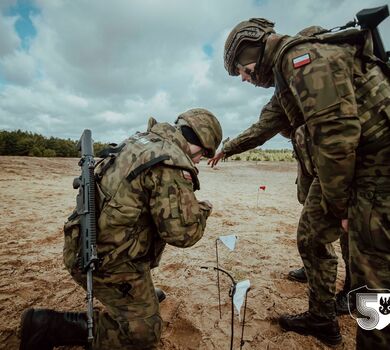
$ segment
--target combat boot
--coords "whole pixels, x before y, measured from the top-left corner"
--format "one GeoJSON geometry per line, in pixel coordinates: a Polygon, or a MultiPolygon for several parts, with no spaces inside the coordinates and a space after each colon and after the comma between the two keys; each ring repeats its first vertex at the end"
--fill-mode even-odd
{"type": "Polygon", "coordinates": [[[354,301],[348,295],[348,291],[342,290],[340,292],[336,294],[336,314],[338,315],[342,315],[349,314],[354,311],[356,307],[354,301]]]}
{"type": "Polygon", "coordinates": [[[356,296],[354,292],[349,293],[351,287],[350,272],[348,266],[346,268],[346,273],[345,277],[344,286],[342,290],[336,294],[336,311],[337,315],[341,315],[348,314],[352,312],[356,309],[355,300],[356,296]]]}
{"type": "Polygon", "coordinates": [[[157,287],[155,288],[155,292],[157,296],[159,303],[160,303],[166,299],[166,295],[164,291],[161,289],[157,287]]]}
{"type": "Polygon", "coordinates": [[[321,317],[314,315],[307,311],[301,314],[295,315],[284,315],[279,318],[279,323],[282,328],[286,331],[293,331],[300,334],[305,335],[311,335],[315,337],[327,345],[334,346],[339,344],[342,340],[338,323],[337,318],[329,319],[321,317]]]}
{"type": "Polygon", "coordinates": [[[299,282],[304,283],[308,282],[307,281],[307,277],[306,272],[304,267],[301,267],[301,268],[294,270],[293,270],[288,273],[288,279],[299,282]]]}
{"type": "Polygon", "coordinates": [[[55,346],[68,345],[74,346],[77,345],[86,346],[88,333],[87,326],[87,318],[85,313],[65,312],[57,312],[53,310],[45,309],[28,309],[23,312],[21,320],[21,341],[19,350],[52,350],[55,346]]]}

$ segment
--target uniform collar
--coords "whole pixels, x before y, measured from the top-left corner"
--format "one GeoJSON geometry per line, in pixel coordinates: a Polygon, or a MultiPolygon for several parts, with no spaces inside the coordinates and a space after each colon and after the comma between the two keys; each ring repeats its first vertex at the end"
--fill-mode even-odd
{"type": "Polygon", "coordinates": [[[154,118],[150,118],[148,124],[148,131],[156,134],[163,138],[168,140],[177,145],[181,149],[188,155],[190,154],[189,147],[188,143],[182,134],[177,128],[173,126],[168,123],[158,123],[154,118]]]}

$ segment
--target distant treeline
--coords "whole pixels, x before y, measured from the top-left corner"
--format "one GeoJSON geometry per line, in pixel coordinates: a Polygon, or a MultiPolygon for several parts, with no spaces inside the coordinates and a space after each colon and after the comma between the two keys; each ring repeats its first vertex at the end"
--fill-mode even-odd
{"type": "MultiPolygon", "coordinates": [[[[54,138],[54,137],[47,138],[39,134],[18,130],[16,131],[0,131],[0,155],[15,156],[25,156],[48,157],[80,157],[76,147],[78,141],[67,139],[54,138]]],[[[97,142],[94,145],[94,152],[97,154],[108,145],[97,142]]]]}
{"type": "MultiPolygon", "coordinates": [[[[16,131],[0,131],[0,155],[13,156],[57,157],[79,157],[79,153],[76,148],[78,140],[63,139],[51,137],[47,138],[39,134],[18,130],[16,131]]],[[[231,157],[230,159],[235,160],[258,161],[294,161],[292,150],[287,149],[277,150],[270,150],[254,149],[231,157]]],[[[109,145],[96,142],[94,144],[94,152],[97,156],[101,151],[109,145]]]]}
{"type": "Polygon", "coordinates": [[[258,161],[295,161],[295,158],[293,156],[293,151],[289,149],[273,150],[269,150],[255,149],[248,151],[244,152],[238,155],[235,155],[230,158],[233,160],[258,161]]]}

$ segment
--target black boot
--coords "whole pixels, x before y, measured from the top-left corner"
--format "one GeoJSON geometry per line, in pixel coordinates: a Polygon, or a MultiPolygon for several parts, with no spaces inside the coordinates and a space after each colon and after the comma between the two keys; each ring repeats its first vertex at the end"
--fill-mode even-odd
{"type": "Polygon", "coordinates": [[[28,309],[23,312],[21,320],[21,342],[19,350],[52,350],[54,346],[69,345],[77,345],[86,346],[88,333],[87,328],[86,313],[64,312],[57,312],[53,310],[43,309],[28,309]]]}
{"type": "Polygon", "coordinates": [[[336,294],[336,311],[337,315],[342,315],[349,314],[354,311],[356,307],[351,295],[349,297],[348,295],[348,291],[344,290],[341,290],[340,292],[336,294]]]}
{"type": "Polygon", "coordinates": [[[160,303],[166,299],[166,295],[164,291],[163,290],[159,288],[155,288],[155,292],[157,296],[159,303],[160,303]]]}
{"type": "Polygon", "coordinates": [[[308,282],[307,281],[307,277],[306,272],[304,267],[301,267],[301,268],[294,270],[293,270],[288,273],[288,279],[299,282],[304,283],[308,282]]]}
{"type": "Polygon", "coordinates": [[[356,309],[355,298],[355,293],[348,293],[351,289],[351,282],[349,266],[347,264],[346,269],[346,271],[344,285],[343,289],[338,293],[336,295],[336,311],[337,315],[341,315],[348,314],[352,312],[356,309]]]}
{"type": "Polygon", "coordinates": [[[309,312],[306,312],[301,314],[295,315],[284,315],[279,318],[279,323],[282,328],[287,331],[293,331],[300,334],[307,335],[311,335],[315,337],[325,344],[332,346],[339,344],[342,340],[341,336],[338,322],[336,318],[330,320],[325,318],[314,315],[309,312]]]}

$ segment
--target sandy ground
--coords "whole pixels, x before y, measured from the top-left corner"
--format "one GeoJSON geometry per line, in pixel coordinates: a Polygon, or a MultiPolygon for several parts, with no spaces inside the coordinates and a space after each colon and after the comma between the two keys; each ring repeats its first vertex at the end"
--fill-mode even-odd
{"type": "MultiPolygon", "coordinates": [[[[305,311],[307,304],[306,285],[286,280],[288,270],[301,266],[296,246],[296,227],[301,208],[296,199],[295,163],[274,163],[225,162],[212,169],[204,163],[200,164],[201,191],[197,195],[198,199],[208,199],[214,204],[214,211],[209,219],[204,238],[193,247],[188,249],[168,247],[158,268],[153,272],[155,284],[165,290],[168,297],[160,306],[164,324],[161,350],[230,349],[230,300],[228,294],[231,280],[221,275],[222,320],[219,318],[216,273],[211,270],[202,270],[201,266],[215,267],[215,240],[221,235],[235,234],[238,238],[235,250],[231,252],[219,243],[219,257],[220,267],[230,272],[237,281],[249,279],[252,287],[248,295],[245,332],[243,349],[329,349],[314,338],[282,331],[277,324],[276,318],[281,314],[305,311]],[[266,191],[257,190],[264,184],[266,191]]],[[[85,294],[71,279],[62,265],[62,224],[73,208],[76,191],[72,189],[73,178],[79,174],[78,159],[10,157],[0,157],[0,349],[18,349],[17,329],[21,312],[28,307],[46,307],[61,310],[85,310],[85,294]]],[[[339,318],[344,342],[336,349],[354,349],[355,321],[349,316],[343,316],[339,318]]],[[[240,349],[241,324],[235,316],[235,332],[234,349],[240,349]]],[[[344,277],[344,267],[340,261],[337,288],[341,289],[344,277]]],[[[336,244],[336,249],[340,257],[340,247],[336,244]]]]}

